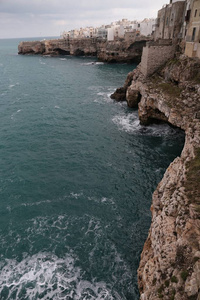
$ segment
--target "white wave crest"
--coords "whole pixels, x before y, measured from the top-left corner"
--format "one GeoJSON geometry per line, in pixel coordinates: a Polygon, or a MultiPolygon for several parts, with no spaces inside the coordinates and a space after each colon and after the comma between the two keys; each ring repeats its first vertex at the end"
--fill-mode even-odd
{"type": "MultiPolygon", "coordinates": [[[[66,255],[64,258],[60,258],[51,253],[39,253],[32,256],[27,256],[20,262],[8,258],[2,267],[0,273],[0,295],[1,299],[68,299],[68,297],[75,300],[82,299],[105,299],[109,300],[114,299],[111,294],[110,290],[107,286],[105,282],[90,282],[83,279],[81,269],[75,265],[76,258],[71,254],[66,255]]],[[[118,295],[116,299],[121,299],[118,295]]]]}
{"type": "Polygon", "coordinates": [[[141,127],[139,123],[139,120],[136,114],[134,113],[125,115],[118,115],[113,118],[112,121],[118,126],[119,130],[122,130],[128,132],[136,132],[141,127]]]}
{"type": "Polygon", "coordinates": [[[81,63],[81,65],[87,65],[85,66],[90,65],[95,65],[95,62],[89,62],[85,63],[81,63]]]}
{"type": "Polygon", "coordinates": [[[178,134],[176,133],[181,131],[171,127],[167,124],[153,124],[148,126],[144,126],[140,125],[140,121],[139,120],[137,111],[134,112],[130,113],[126,114],[126,113],[119,115],[115,116],[112,120],[118,127],[119,130],[125,131],[129,133],[133,133],[138,135],[157,136],[157,137],[162,136],[174,136],[178,134]]]}
{"type": "Polygon", "coordinates": [[[70,195],[71,197],[77,199],[82,196],[83,196],[83,193],[77,193],[71,192],[70,195]]]}
{"type": "Polygon", "coordinates": [[[39,62],[41,65],[45,65],[47,63],[43,62],[40,58],[39,62]]]}

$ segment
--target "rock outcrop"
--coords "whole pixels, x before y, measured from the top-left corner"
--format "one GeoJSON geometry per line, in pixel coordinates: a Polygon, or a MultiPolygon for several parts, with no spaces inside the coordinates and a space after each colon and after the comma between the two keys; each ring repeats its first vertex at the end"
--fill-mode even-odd
{"type": "Polygon", "coordinates": [[[138,37],[135,42],[128,42],[124,40],[119,41],[115,41],[109,42],[101,39],[95,38],[68,39],[59,39],[49,40],[35,41],[21,42],[18,47],[18,54],[30,54],[53,55],[51,56],[60,55],[88,56],[97,56],[98,60],[111,63],[116,62],[138,62],[141,60],[142,50],[149,38],[146,39],[138,37]]]}
{"type": "Polygon", "coordinates": [[[146,41],[149,39],[144,40],[140,40],[140,38],[133,43],[127,42],[124,40],[107,42],[107,41],[102,42],[98,43],[97,48],[97,56],[100,61],[109,62],[109,63],[122,62],[130,62],[128,63],[136,62],[140,62],[142,54],[143,48],[146,44],[146,41]]]}
{"type": "Polygon", "coordinates": [[[126,101],[126,93],[129,86],[131,85],[133,80],[133,76],[134,72],[129,72],[123,87],[118,88],[111,96],[111,98],[117,101],[126,101]]]}
{"type": "Polygon", "coordinates": [[[126,99],[129,106],[138,106],[139,117],[142,124],[147,125],[156,120],[164,121],[185,131],[185,144],[181,156],[176,158],[170,165],[166,171],[162,180],[153,194],[151,209],[152,215],[152,221],[148,236],[142,252],[138,273],[138,284],[141,296],[140,300],[155,300],[159,299],[174,300],[195,300],[200,299],[200,113],[200,61],[195,59],[190,59],[183,56],[182,57],[169,60],[165,67],[150,78],[145,78],[140,71],[140,64],[133,74],[133,80],[131,85],[126,89],[126,99]]]}
{"type": "Polygon", "coordinates": [[[18,53],[21,54],[35,54],[50,55],[54,56],[59,55],[68,55],[81,56],[85,55],[96,56],[97,54],[97,46],[96,39],[88,39],[84,38],[86,39],[75,39],[71,40],[63,39],[54,39],[50,40],[34,41],[21,42],[18,46],[18,53]]]}

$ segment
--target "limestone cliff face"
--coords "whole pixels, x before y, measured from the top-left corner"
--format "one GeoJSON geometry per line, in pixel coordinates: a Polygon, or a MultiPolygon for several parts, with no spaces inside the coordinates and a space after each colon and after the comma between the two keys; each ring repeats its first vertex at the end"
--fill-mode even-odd
{"type": "Polygon", "coordinates": [[[140,40],[140,37],[136,42],[117,41],[110,42],[103,40],[95,38],[84,38],[80,39],[60,39],[37,41],[21,42],[18,47],[18,54],[31,54],[54,55],[61,55],[88,56],[96,56],[100,61],[109,62],[137,62],[141,60],[142,50],[146,43],[147,40],[140,40]]]}
{"type": "Polygon", "coordinates": [[[21,42],[18,47],[18,53],[21,54],[32,54],[53,55],[76,55],[74,56],[83,55],[97,55],[97,44],[95,39],[75,39],[71,40],[61,39],[51,39],[53,40],[31,41],[25,42],[21,42]]]}
{"type": "Polygon", "coordinates": [[[18,53],[21,54],[43,54],[45,51],[45,42],[43,41],[34,41],[32,42],[21,42],[18,46],[18,53]]]}
{"type": "Polygon", "coordinates": [[[102,42],[98,44],[98,47],[97,56],[99,60],[107,62],[140,62],[143,48],[146,44],[146,40],[138,40],[133,43],[129,43],[125,41],[124,41],[102,42]]]}
{"type": "Polygon", "coordinates": [[[155,119],[167,122],[184,130],[186,135],[184,148],[180,157],[177,157],[170,165],[166,171],[162,180],[159,184],[153,195],[151,208],[152,216],[152,221],[148,236],[142,252],[138,273],[138,284],[141,296],[140,300],[155,300],[160,299],[173,300],[200,299],[200,113],[200,61],[182,57],[170,61],[161,71],[150,78],[144,78],[140,71],[140,65],[133,73],[133,80],[131,85],[127,88],[126,93],[127,102],[130,107],[138,104],[139,119],[141,123],[147,125],[155,119]]]}

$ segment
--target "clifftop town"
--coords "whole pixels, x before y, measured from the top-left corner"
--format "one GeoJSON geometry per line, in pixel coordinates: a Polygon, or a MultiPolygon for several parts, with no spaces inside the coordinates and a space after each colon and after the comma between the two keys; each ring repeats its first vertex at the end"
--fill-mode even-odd
{"type": "Polygon", "coordinates": [[[21,42],[18,47],[18,53],[23,54],[59,55],[90,56],[97,56],[98,60],[108,62],[129,62],[127,63],[137,62],[141,62],[142,50],[146,43],[146,42],[152,40],[155,27],[155,19],[146,19],[141,22],[133,21],[129,21],[126,19],[121,20],[123,21],[114,22],[110,25],[105,25],[98,28],[89,27],[85,28],[81,28],[78,30],[70,30],[72,31],[62,33],[62,38],[53,40],[49,40],[21,42]]]}
{"type": "Polygon", "coordinates": [[[116,40],[123,39],[128,42],[131,41],[133,42],[137,36],[150,37],[155,29],[156,19],[147,19],[147,18],[142,21],[131,21],[127,19],[123,19],[119,21],[113,22],[108,25],[103,25],[97,28],[91,27],[81,28],[63,32],[62,36],[64,39],[85,38],[98,38],[103,39],[108,41],[112,41],[116,40]]]}

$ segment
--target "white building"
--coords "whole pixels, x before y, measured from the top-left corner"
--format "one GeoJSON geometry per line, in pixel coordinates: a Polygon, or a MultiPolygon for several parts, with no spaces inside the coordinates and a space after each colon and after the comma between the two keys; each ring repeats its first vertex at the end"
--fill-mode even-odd
{"type": "Polygon", "coordinates": [[[97,32],[97,36],[98,38],[107,39],[108,30],[106,29],[104,25],[102,25],[102,26],[98,28],[97,32]]]}
{"type": "Polygon", "coordinates": [[[121,24],[118,30],[118,37],[120,38],[124,38],[125,30],[124,26],[125,25],[121,24]]]}
{"type": "Polygon", "coordinates": [[[114,22],[113,22],[109,25],[103,25],[100,27],[96,28],[92,27],[80,28],[79,30],[75,29],[70,31],[67,31],[63,32],[62,37],[66,39],[83,38],[91,38],[96,37],[104,39],[106,39],[109,41],[113,41],[117,39],[125,38],[125,36],[127,40],[131,39],[132,40],[136,36],[140,35],[147,36],[151,35],[154,30],[155,23],[156,19],[145,19],[141,22],[134,21],[130,21],[126,19],[122,19],[122,20],[114,22]],[[131,34],[126,34],[129,33],[131,34]]]}
{"type": "Polygon", "coordinates": [[[114,26],[113,26],[109,28],[107,28],[107,40],[110,41],[114,41],[114,32],[115,34],[114,30],[114,26]]]}
{"type": "Polygon", "coordinates": [[[145,36],[149,36],[153,34],[151,33],[153,33],[155,29],[156,19],[144,19],[143,21],[139,23],[140,25],[138,29],[139,29],[140,33],[140,35],[145,36]]]}

